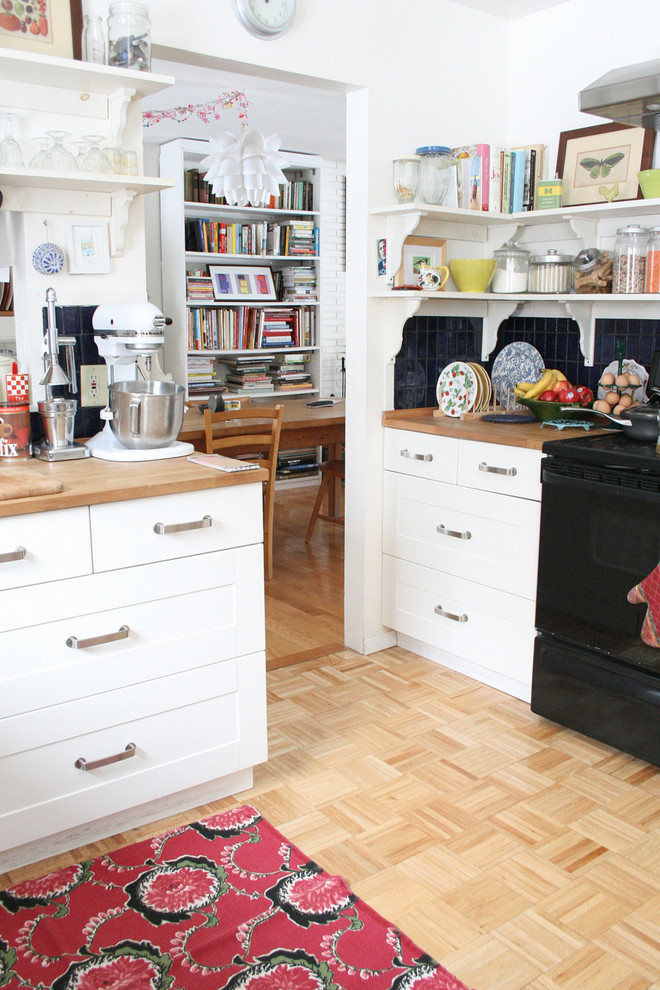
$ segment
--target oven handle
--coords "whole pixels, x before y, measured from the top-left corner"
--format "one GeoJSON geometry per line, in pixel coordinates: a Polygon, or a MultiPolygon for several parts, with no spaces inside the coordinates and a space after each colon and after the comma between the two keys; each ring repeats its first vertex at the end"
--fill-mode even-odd
{"type": "Polygon", "coordinates": [[[567,477],[562,474],[555,474],[547,463],[548,457],[541,463],[541,483],[546,486],[552,485],[559,488],[568,488],[582,492],[591,492],[601,495],[608,493],[616,497],[624,495],[626,499],[635,499],[646,502],[651,501],[660,502],[660,496],[657,492],[628,488],[622,491],[618,486],[572,477],[567,477]]]}

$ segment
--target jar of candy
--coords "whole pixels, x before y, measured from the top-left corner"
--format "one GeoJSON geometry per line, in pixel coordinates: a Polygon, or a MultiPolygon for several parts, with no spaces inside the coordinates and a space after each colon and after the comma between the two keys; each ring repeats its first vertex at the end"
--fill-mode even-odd
{"type": "Polygon", "coordinates": [[[413,202],[419,188],[420,174],[420,155],[409,155],[393,159],[393,178],[394,188],[399,202],[413,202]]]}
{"type": "Polygon", "coordinates": [[[653,227],[649,229],[649,239],[647,247],[645,282],[645,292],[654,293],[660,293],[660,227],[653,227]]]}
{"type": "Polygon", "coordinates": [[[420,158],[420,195],[424,202],[429,204],[442,205],[447,195],[449,174],[446,170],[450,160],[450,148],[443,146],[427,146],[416,149],[416,153],[420,158]]]}
{"type": "Polygon", "coordinates": [[[135,0],[115,0],[110,4],[107,24],[108,30],[108,64],[112,66],[143,71],[150,71],[151,63],[151,47],[150,20],[147,6],[135,0]]]}

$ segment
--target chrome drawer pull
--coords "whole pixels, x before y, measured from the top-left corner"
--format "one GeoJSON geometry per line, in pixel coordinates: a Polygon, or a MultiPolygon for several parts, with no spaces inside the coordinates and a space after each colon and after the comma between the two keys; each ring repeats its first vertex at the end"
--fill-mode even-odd
{"type": "Polygon", "coordinates": [[[512,477],[517,475],[517,468],[513,467],[509,468],[494,467],[489,465],[485,462],[481,462],[477,467],[481,471],[512,477]]]}
{"type": "Polygon", "coordinates": [[[18,546],[15,550],[3,553],[0,553],[0,563],[25,559],[27,552],[24,546],[18,546]]]}
{"type": "Polygon", "coordinates": [[[436,614],[461,623],[468,621],[468,616],[464,613],[460,615],[450,613],[442,609],[441,605],[437,605],[434,610],[436,614]]]}
{"type": "Polygon", "coordinates": [[[407,449],[403,449],[399,452],[402,457],[429,462],[433,460],[433,455],[429,453],[423,454],[416,453],[412,452],[407,449]]]}
{"type": "Polygon", "coordinates": [[[471,531],[466,531],[462,532],[460,531],[448,530],[444,525],[440,524],[436,527],[439,534],[463,540],[471,540],[471,531]]]}
{"type": "Polygon", "coordinates": [[[130,629],[127,625],[123,625],[115,632],[86,639],[79,639],[75,636],[68,637],[66,641],[66,646],[73,649],[84,649],[128,638],[130,629]]]}
{"type": "Polygon", "coordinates": [[[153,531],[159,535],[163,535],[197,529],[208,528],[212,526],[212,517],[209,515],[204,515],[202,519],[176,524],[165,524],[160,522],[154,523],[153,531]]]}
{"type": "Polygon", "coordinates": [[[136,744],[131,742],[126,746],[124,751],[104,758],[89,762],[84,758],[78,758],[74,764],[75,768],[85,771],[91,771],[133,757],[136,753],[136,744]]]}

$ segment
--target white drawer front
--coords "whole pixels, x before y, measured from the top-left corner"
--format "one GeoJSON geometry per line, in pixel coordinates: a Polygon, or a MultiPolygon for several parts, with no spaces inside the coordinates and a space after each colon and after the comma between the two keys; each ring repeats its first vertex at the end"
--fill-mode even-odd
{"type": "Polygon", "coordinates": [[[540,514],[540,503],[482,492],[386,472],[384,485],[383,548],[386,553],[454,575],[534,600],[536,592],[540,514]]]}
{"type": "Polygon", "coordinates": [[[383,562],[383,623],[398,631],[516,681],[530,684],[535,631],[534,624],[534,604],[527,600],[385,555],[383,562]],[[438,608],[446,615],[438,614],[438,608]]]}
{"type": "Polygon", "coordinates": [[[90,506],[94,572],[101,571],[210,552],[263,541],[262,501],[262,484],[242,485],[90,506]]]}
{"type": "Polygon", "coordinates": [[[452,438],[411,431],[385,428],[384,433],[384,469],[405,474],[453,483],[456,481],[458,450],[458,441],[452,438]]]}
{"type": "Polygon", "coordinates": [[[203,556],[194,563],[185,561],[165,562],[63,583],[48,601],[52,614],[65,616],[69,597],[69,616],[0,634],[0,718],[90,696],[142,681],[146,681],[264,649],[262,550],[257,545],[203,556]],[[187,593],[166,598],[172,590],[185,589],[187,593]],[[118,606],[96,611],[103,602],[118,606]]]}
{"type": "Polygon", "coordinates": [[[0,519],[0,590],[42,583],[92,572],[89,520],[89,513],[86,506],[60,510],[14,516],[0,519]]]}
{"type": "Polygon", "coordinates": [[[458,458],[458,484],[467,487],[541,501],[540,465],[542,457],[541,451],[498,444],[484,443],[473,441],[461,441],[459,445],[458,458]]]}
{"type": "Polygon", "coordinates": [[[226,775],[266,759],[265,658],[263,653],[102,695],[96,703],[82,701],[0,721],[0,771],[3,783],[2,812],[0,816],[0,848],[7,849],[38,838],[226,775]],[[88,763],[123,753],[132,742],[136,752],[129,758],[87,771],[74,766],[81,757],[88,763]],[[54,742],[41,746],[33,733],[37,719],[46,721],[54,742]],[[239,676],[237,663],[245,668],[239,676]]]}

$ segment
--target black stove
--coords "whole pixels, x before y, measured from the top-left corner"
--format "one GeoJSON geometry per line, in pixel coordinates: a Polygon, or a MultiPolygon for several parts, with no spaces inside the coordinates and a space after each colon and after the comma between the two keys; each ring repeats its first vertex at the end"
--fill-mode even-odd
{"type": "Polygon", "coordinates": [[[660,475],[660,456],[657,452],[655,442],[635,440],[628,436],[618,427],[615,432],[587,434],[569,439],[545,441],[542,448],[544,453],[572,462],[602,466],[612,465],[645,471],[660,475]]]}

